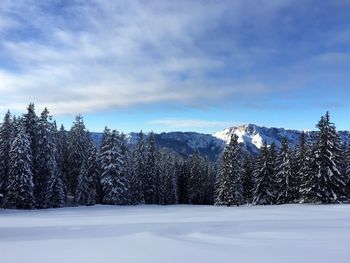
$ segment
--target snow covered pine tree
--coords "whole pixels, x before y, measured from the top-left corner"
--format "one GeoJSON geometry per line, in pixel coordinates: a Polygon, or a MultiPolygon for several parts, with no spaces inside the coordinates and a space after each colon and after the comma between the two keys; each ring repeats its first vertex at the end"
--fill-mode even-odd
{"type": "Polygon", "coordinates": [[[91,142],[82,117],[78,114],[68,135],[68,192],[73,195],[74,195],[77,187],[80,170],[83,163],[88,156],[88,152],[89,146],[91,142]]]}
{"type": "Polygon", "coordinates": [[[346,182],[347,181],[340,171],[341,167],[340,144],[339,136],[336,131],[335,125],[330,120],[329,112],[327,112],[321,119],[316,126],[319,130],[315,147],[314,155],[315,161],[315,169],[314,174],[310,174],[306,183],[303,185],[302,190],[303,197],[302,202],[320,202],[324,203],[341,202],[348,200],[345,192],[346,182]]]}
{"type": "Polygon", "coordinates": [[[8,111],[5,116],[2,124],[0,127],[0,196],[0,206],[1,204],[1,200],[5,195],[7,183],[8,182],[9,170],[10,153],[11,141],[12,143],[14,133],[13,124],[10,111],[8,111]]]}
{"type": "Polygon", "coordinates": [[[124,205],[129,204],[128,193],[129,189],[128,188],[129,184],[126,176],[124,164],[124,157],[122,154],[119,141],[120,137],[118,133],[114,130],[111,135],[110,140],[111,146],[105,154],[105,158],[101,162],[102,166],[101,183],[103,195],[102,199],[104,204],[124,205]]]}
{"type": "Polygon", "coordinates": [[[276,202],[278,204],[287,204],[292,202],[296,199],[297,191],[297,184],[294,177],[292,172],[291,159],[291,154],[288,143],[287,137],[283,138],[280,151],[277,157],[276,170],[276,188],[277,193],[276,202]]]}
{"type": "Polygon", "coordinates": [[[144,139],[144,135],[142,131],[140,131],[138,138],[138,140],[134,148],[132,153],[133,157],[133,173],[131,177],[130,184],[131,189],[132,203],[135,204],[140,204],[145,203],[144,195],[144,191],[143,187],[145,171],[146,155],[145,143],[144,139]]]}
{"type": "Polygon", "coordinates": [[[160,184],[159,181],[157,170],[158,154],[155,143],[155,138],[153,133],[150,133],[148,137],[147,144],[146,160],[145,164],[144,185],[143,184],[144,192],[143,190],[144,194],[145,203],[148,204],[154,204],[158,203],[158,189],[160,184]]]}
{"type": "Polygon", "coordinates": [[[231,137],[230,143],[226,147],[223,156],[223,162],[218,178],[215,205],[225,205],[229,206],[234,205],[238,205],[242,204],[243,198],[243,191],[241,178],[242,174],[240,159],[240,147],[238,143],[238,137],[235,133],[231,137]]]}
{"type": "Polygon", "coordinates": [[[4,204],[5,208],[29,209],[35,207],[35,199],[33,193],[34,189],[32,167],[32,155],[30,147],[30,139],[27,133],[23,124],[21,124],[18,128],[17,134],[14,139],[11,145],[10,152],[10,165],[8,183],[6,188],[6,192],[4,204]]]}
{"type": "Polygon", "coordinates": [[[91,144],[90,147],[88,157],[86,161],[82,165],[79,175],[78,180],[78,184],[77,189],[75,195],[75,203],[81,205],[85,205],[87,206],[96,204],[97,200],[97,195],[98,173],[97,152],[95,146],[91,144]]]}
{"type": "Polygon", "coordinates": [[[269,205],[274,204],[276,195],[275,192],[275,179],[274,162],[273,158],[275,158],[273,152],[273,148],[269,148],[265,141],[262,147],[260,154],[257,159],[254,174],[253,202],[253,204],[258,205],[269,205]]]}

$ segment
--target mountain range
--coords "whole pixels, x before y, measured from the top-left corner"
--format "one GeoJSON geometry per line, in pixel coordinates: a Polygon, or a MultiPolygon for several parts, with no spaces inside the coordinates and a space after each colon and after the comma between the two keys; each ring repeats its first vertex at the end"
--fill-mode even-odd
{"type": "MultiPolygon", "coordinates": [[[[291,147],[294,148],[299,142],[301,131],[281,128],[271,128],[260,126],[253,124],[247,124],[243,125],[230,127],[212,134],[205,134],[193,132],[166,132],[155,134],[155,139],[158,146],[161,150],[173,152],[185,158],[194,153],[197,149],[201,155],[206,156],[212,161],[217,161],[224,149],[226,143],[228,143],[232,134],[237,134],[239,143],[241,143],[243,150],[251,154],[257,155],[264,141],[268,144],[275,143],[277,147],[279,147],[283,138],[287,137],[291,147]]],[[[132,146],[136,144],[138,137],[138,133],[131,132],[125,135],[129,146],[132,146]]],[[[346,143],[350,143],[350,131],[339,131],[339,135],[342,141],[346,143]]],[[[102,133],[92,133],[91,136],[98,147],[100,145],[102,138],[102,133]]],[[[315,131],[305,131],[307,139],[312,140],[315,134],[315,131]]]]}

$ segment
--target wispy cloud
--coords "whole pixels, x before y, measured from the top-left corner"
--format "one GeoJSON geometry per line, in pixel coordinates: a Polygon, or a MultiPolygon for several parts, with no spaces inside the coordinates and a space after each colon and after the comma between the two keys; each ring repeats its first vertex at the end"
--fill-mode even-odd
{"type": "Polygon", "coordinates": [[[232,126],[233,124],[232,122],[218,121],[203,120],[197,119],[159,119],[161,120],[156,120],[150,121],[150,124],[162,125],[167,127],[170,128],[180,128],[178,129],[185,128],[222,128],[232,126]]]}
{"type": "MultiPolygon", "coordinates": [[[[0,34],[2,38],[0,45],[0,110],[11,109],[20,110],[30,101],[34,101],[39,107],[48,106],[56,114],[76,113],[130,107],[141,104],[170,103],[201,106],[222,104],[228,101],[236,105],[250,105],[259,100],[259,104],[268,104],[268,98],[272,93],[276,96],[302,87],[305,83],[296,79],[289,69],[291,65],[286,65],[282,76],[278,62],[270,62],[287,53],[287,58],[294,50],[287,51],[284,47],[289,40],[281,37],[279,30],[295,31],[296,19],[302,15],[295,1],[288,0],[274,1],[260,1],[258,6],[255,1],[176,1],[172,2],[158,1],[111,1],[107,0],[69,1],[3,0],[0,6],[0,34]],[[290,7],[291,13],[284,14],[290,7]]],[[[324,60],[335,60],[342,63],[347,63],[348,53],[337,52],[320,58],[324,60]]],[[[342,31],[338,42],[347,42],[347,32],[342,31]]],[[[299,49],[304,50],[311,47],[304,45],[299,49]]],[[[295,58],[304,53],[296,51],[295,58]]]]}

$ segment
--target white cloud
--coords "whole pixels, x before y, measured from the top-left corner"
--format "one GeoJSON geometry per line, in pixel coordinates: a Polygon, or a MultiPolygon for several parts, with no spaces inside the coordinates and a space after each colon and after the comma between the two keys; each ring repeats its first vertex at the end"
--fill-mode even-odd
{"type": "Polygon", "coordinates": [[[264,1],[259,5],[245,1],[148,1],[72,0],[61,6],[60,1],[12,0],[3,0],[0,6],[0,33],[4,36],[0,45],[0,59],[6,58],[7,64],[0,63],[0,110],[12,109],[22,111],[28,102],[33,101],[40,107],[47,106],[55,114],[80,113],[152,103],[177,103],[204,107],[208,104],[216,104],[228,99],[241,104],[277,90],[287,89],[280,85],[276,88],[264,75],[260,80],[254,68],[260,56],[277,56],[275,49],[265,46],[247,46],[240,42],[242,24],[249,23],[249,28],[260,38],[270,30],[274,16],[294,2],[290,0],[278,1],[264,1]]]}
{"type": "Polygon", "coordinates": [[[151,103],[169,101],[191,102],[193,100],[205,98],[210,99],[209,91],[212,87],[204,81],[206,71],[223,67],[221,60],[204,56],[197,52],[192,34],[199,22],[205,22],[202,12],[208,11],[208,7],[197,5],[199,9],[193,12],[183,6],[163,5],[156,2],[149,6],[136,1],[130,2],[91,1],[83,4],[76,2],[66,10],[57,11],[66,16],[61,18],[47,12],[41,4],[35,1],[20,1],[17,5],[10,2],[3,6],[1,15],[5,16],[11,8],[11,14],[23,16],[20,30],[38,32],[32,37],[13,40],[11,38],[3,40],[2,49],[19,70],[12,71],[0,68],[0,91],[8,98],[0,105],[2,109],[11,108],[15,105],[25,105],[30,101],[35,101],[38,106],[48,105],[55,114],[60,114],[101,110],[102,109],[124,107],[142,103],[151,103]],[[186,74],[186,81],[180,78],[180,74],[186,74]],[[72,30],[70,23],[77,26],[72,30]]]}

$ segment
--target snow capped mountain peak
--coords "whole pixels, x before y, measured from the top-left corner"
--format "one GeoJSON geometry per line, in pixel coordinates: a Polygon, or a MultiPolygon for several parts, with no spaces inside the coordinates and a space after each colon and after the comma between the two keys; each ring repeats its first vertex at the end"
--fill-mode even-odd
{"type": "Polygon", "coordinates": [[[241,143],[245,143],[249,141],[258,148],[260,149],[262,144],[262,139],[260,135],[256,131],[256,127],[259,127],[258,126],[251,124],[244,124],[244,125],[233,127],[226,128],[222,131],[217,132],[213,134],[213,136],[226,142],[227,143],[229,142],[232,135],[232,134],[236,134],[238,137],[238,142],[241,143]]]}
{"type": "Polygon", "coordinates": [[[213,136],[224,141],[228,143],[230,139],[232,134],[236,134],[238,137],[238,141],[244,145],[250,152],[257,152],[262,146],[265,141],[268,145],[275,141],[278,147],[283,137],[287,137],[292,145],[296,145],[298,141],[300,136],[300,132],[293,130],[286,130],[282,128],[269,128],[252,124],[245,124],[235,127],[230,127],[218,132],[214,133],[213,136]]]}
{"type": "MultiPolygon", "coordinates": [[[[192,132],[171,132],[155,134],[156,143],[160,149],[170,150],[185,157],[191,155],[194,151],[198,150],[202,156],[206,156],[211,160],[217,160],[224,149],[225,143],[229,142],[232,134],[236,134],[238,136],[238,140],[242,145],[244,150],[252,154],[257,154],[265,141],[268,145],[275,143],[279,148],[284,137],[287,137],[290,147],[294,148],[299,142],[301,131],[281,128],[270,128],[253,124],[244,124],[239,126],[229,127],[217,132],[212,135],[192,132]]],[[[135,145],[138,139],[138,133],[130,133],[125,135],[129,146],[135,145]]],[[[340,131],[339,134],[341,141],[345,143],[349,143],[350,139],[348,131],[340,131]]],[[[102,133],[91,133],[92,136],[98,148],[102,139],[102,133]]],[[[315,133],[314,131],[309,131],[305,133],[309,139],[314,137],[315,133]]],[[[147,138],[147,134],[145,134],[145,139],[147,138]]]]}

